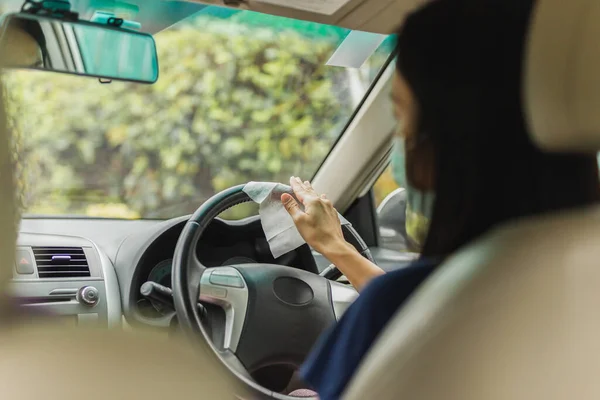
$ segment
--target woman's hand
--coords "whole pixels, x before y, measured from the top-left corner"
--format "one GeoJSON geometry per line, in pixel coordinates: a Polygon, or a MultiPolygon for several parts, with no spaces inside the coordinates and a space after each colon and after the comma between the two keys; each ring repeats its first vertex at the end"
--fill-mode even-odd
{"type": "Polygon", "coordinates": [[[289,179],[291,186],[297,198],[304,206],[304,212],[292,196],[286,193],[281,196],[281,200],[284,206],[293,219],[299,232],[306,242],[314,249],[326,257],[328,257],[328,253],[335,252],[352,247],[345,240],[342,231],[340,220],[337,212],[330,201],[323,195],[317,194],[308,181],[302,182],[301,178],[293,177],[289,179]]]}
{"type": "Polygon", "coordinates": [[[324,256],[331,262],[335,264],[357,290],[361,290],[371,279],[384,273],[380,268],[365,258],[350,244],[344,239],[338,214],[330,201],[323,195],[317,194],[308,181],[303,182],[298,177],[291,177],[290,183],[297,198],[304,206],[304,212],[291,194],[282,194],[281,200],[287,210],[292,217],[300,234],[309,245],[324,256]]]}

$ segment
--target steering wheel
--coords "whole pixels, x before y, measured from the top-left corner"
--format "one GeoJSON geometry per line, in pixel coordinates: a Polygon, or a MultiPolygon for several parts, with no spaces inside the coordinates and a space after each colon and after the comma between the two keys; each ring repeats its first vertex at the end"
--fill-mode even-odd
{"type": "MultiPolygon", "coordinates": [[[[254,396],[265,398],[296,399],[264,388],[255,382],[248,371],[254,371],[264,366],[275,364],[300,365],[321,333],[338,319],[359,294],[353,288],[307,271],[280,265],[256,263],[207,268],[197,259],[196,250],[198,241],[209,224],[222,212],[241,203],[252,201],[243,190],[244,184],[221,191],[201,205],[186,224],[177,242],[172,267],[172,286],[174,303],[180,326],[193,339],[202,338],[231,372],[245,384],[254,396]],[[208,329],[202,321],[198,305],[199,300],[205,303],[211,303],[223,308],[225,315],[222,345],[214,345],[208,329]]],[[[372,261],[371,255],[365,243],[351,225],[343,225],[344,236],[364,256],[372,261]]],[[[339,276],[337,269],[330,268],[327,273],[331,277],[339,276]]]]}

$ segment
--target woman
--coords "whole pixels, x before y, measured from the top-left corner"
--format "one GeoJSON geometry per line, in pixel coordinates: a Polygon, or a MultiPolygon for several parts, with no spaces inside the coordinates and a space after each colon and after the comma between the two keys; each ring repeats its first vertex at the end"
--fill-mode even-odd
{"type": "Polygon", "coordinates": [[[396,152],[405,148],[406,183],[411,205],[419,198],[423,215],[431,217],[420,259],[406,268],[385,274],[379,268],[363,258],[343,239],[336,213],[329,201],[315,192],[309,183],[293,177],[291,183],[297,197],[305,206],[304,213],[291,195],[283,195],[282,200],[306,241],[339,268],[362,294],[335,326],[323,336],[301,370],[302,377],[317,390],[322,400],[339,398],[363,357],[386,324],[411,294],[446,257],[493,227],[514,219],[591,204],[600,200],[600,191],[596,156],[546,154],[535,148],[527,135],[520,95],[523,51],[533,0],[438,0],[428,4],[408,17],[398,35],[396,71],[392,95],[396,117],[402,122],[396,152]]]}

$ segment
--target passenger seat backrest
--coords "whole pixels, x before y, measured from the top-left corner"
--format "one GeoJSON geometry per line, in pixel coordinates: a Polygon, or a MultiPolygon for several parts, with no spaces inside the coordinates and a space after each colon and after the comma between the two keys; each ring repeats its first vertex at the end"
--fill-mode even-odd
{"type": "Polygon", "coordinates": [[[600,381],[596,378],[600,367],[600,319],[598,315],[600,272],[600,208],[564,214],[560,216],[528,220],[492,232],[447,261],[423,286],[408,304],[397,314],[368,355],[343,399],[355,399],[465,400],[600,399],[600,381]]]}
{"type": "Polygon", "coordinates": [[[241,390],[219,362],[208,352],[199,351],[188,342],[179,342],[159,333],[152,334],[143,332],[127,333],[115,330],[76,328],[64,328],[38,325],[4,330],[0,335],[0,376],[1,398],[15,400],[43,399],[48,400],[133,400],[202,399],[227,400],[235,398],[234,393],[241,390]]]}
{"type": "MultiPolygon", "coordinates": [[[[570,212],[522,220],[494,230],[447,260],[394,318],[367,356],[344,395],[344,399],[477,400],[524,399],[600,399],[600,316],[600,206],[570,212]]],[[[600,148],[600,0],[537,0],[529,34],[525,70],[524,95],[528,120],[533,139],[541,148],[554,151],[596,153],[600,148]]]]}

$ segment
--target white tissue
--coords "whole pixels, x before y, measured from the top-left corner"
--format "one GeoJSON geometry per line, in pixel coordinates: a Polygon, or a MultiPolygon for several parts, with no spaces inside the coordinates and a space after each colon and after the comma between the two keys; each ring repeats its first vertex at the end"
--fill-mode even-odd
{"type": "MultiPolygon", "coordinates": [[[[291,217],[281,202],[281,194],[288,193],[295,197],[290,186],[278,183],[268,182],[249,182],[244,186],[243,191],[254,201],[259,204],[259,213],[263,230],[274,258],[277,258],[284,254],[297,248],[306,243],[298,231],[291,217]]],[[[350,224],[347,220],[340,215],[340,220],[342,224],[350,224]]],[[[302,203],[298,202],[301,208],[302,203]]]]}

